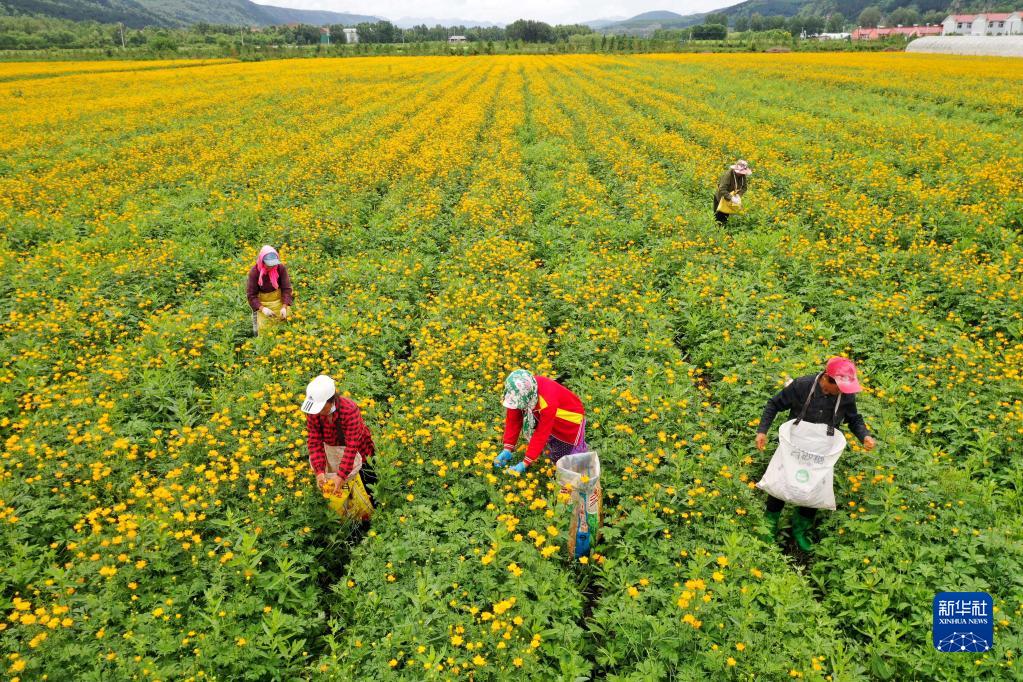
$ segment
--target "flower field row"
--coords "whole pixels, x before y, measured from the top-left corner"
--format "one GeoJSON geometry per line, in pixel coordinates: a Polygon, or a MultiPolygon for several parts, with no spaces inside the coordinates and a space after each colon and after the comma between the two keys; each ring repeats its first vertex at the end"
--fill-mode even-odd
{"type": "Polygon", "coordinates": [[[306,60],[89,73],[76,65],[3,67],[0,78],[0,202],[5,276],[0,297],[0,528],[5,556],[0,652],[10,678],[29,679],[614,679],[1012,679],[1021,647],[1023,545],[1017,523],[1023,434],[1022,197],[1010,169],[1019,167],[1020,79],[999,60],[887,55],[747,55],[740,70],[724,55],[306,60]],[[854,357],[866,380],[860,408],[882,445],[870,454],[854,443],[836,468],[837,512],[820,514],[820,541],[810,561],[762,541],[763,494],[753,489],[768,460],[751,442],[763,402],[789,377],[810,373],[835,352],[854,357]],[[559,379],[584,400],[588,440],[602,456],[605,515],[602,542],[585,562],[568,561],[566,508],[548,462],[520,477],[492,468],[503,424],[500,383],[517,366],[559,379]],[[327,371],[361,407],[377,443],[378,507],[369,532],[353,541],[316,492],[305,453],[301,392],[309,377],[327,371]],[[930,600],[942,590],[987,590],[997,607],[994,649],[982,655],[941,655],[930,644],[930,600]],[[262,243],[278,246],[296,285],[295,318],[254,339],[242,289],[244,275],[262,243]],[[755,167],[747,213],[720,228],[709,211],[713,180],[738,155],[755,167]],[[962,90],[964,73],[989,76],[977,90],[962,90]]]}

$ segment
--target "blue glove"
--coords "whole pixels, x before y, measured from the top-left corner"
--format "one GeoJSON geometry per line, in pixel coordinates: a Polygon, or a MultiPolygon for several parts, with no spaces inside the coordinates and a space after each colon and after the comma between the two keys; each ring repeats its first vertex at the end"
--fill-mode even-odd
{"type": "Polygon", "coordinates": [[[521,475],[526,473],[527,467],[525,461],[522,461],[510,468],[510,470],[521,475]]]}
{"type": "Polygon", "coordinates": [[[503,449],[498,456],[494,459],[494,468],[502,468],[508,465],[511,460],[513,456],[512,452],[507,449],[503,449]]]}

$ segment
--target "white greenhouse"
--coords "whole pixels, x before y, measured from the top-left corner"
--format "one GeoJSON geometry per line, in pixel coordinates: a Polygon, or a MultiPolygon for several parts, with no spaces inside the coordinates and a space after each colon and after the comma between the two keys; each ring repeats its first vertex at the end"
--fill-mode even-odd
{"type": "Polygon", "coordinates": [[[906,48],[906,52],[1013,57],[1023,57],[1023,36],[929,36],[916,39],[909,43],[906,48]]]}

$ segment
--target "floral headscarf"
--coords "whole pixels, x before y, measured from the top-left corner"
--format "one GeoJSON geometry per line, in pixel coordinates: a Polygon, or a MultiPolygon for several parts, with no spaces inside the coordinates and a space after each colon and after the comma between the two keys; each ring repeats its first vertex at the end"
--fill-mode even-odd
{"type": "Polygon", "coordinates": [[[536,379],[531,373],[522,369],[517,369],[510,373],[505,382],[505,390],[503,404],[506,408],[520,410],[524,412],[524,428],[526,437],[531,436],[536,426],[536,420],[533,410],[538,402],[538,387],[536,379]]]}
{"type": "Polygon", "coordinates": [[[259,273],[258,283],[262,287],[264,275],[268,275],[270,282],[274,289],[279,288],[278,280],[279,278],[278,266],[269,267],[264,264],[263,260],[265,256],[271,253],[277,255],[277,251],[272,246],[264,245],[261,249],[257,257],[256,266],[259,273]]]}

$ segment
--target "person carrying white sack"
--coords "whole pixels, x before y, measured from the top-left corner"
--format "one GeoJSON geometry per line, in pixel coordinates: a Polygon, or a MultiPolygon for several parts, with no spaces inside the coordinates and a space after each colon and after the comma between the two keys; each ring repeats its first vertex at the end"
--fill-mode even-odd
{"type": "MultiPolygon", "coordinates": [[[[872,451],[876,444],[857,408],[855,394],[861,390],[855,365],[849,358],[831,357],[821,373],[804,376],[793,380],[767,402],[756,435],[756,448],[762,452],[766,447],[768,431],[778,412],[789,409],[789,421],[779,429],[779,437],[787,436],[803,422],[812,425],[826,425],[825,433],[815,434],[826,443],[833,442],[838,455],[844,449],[845,437],[839,432],[836,437],[835,429],[845,422],[867,451],[872,451]]],[[[817,508],[799,506],[793,520],[793,535],[799,548],[807,552],[812,551],[813,543],[809,536],[816,514],[817,508]]],[[[785,501],[769,493],[766,505],[766,515],[771,531],[771,542],[776,537],[785,501]]],[[[771,466],[759,486],[764,488],[771,472],[771,466]]],[[[828,493],[832,492],[828,480],[828,493]]],[[[804,478],[809,476],[798,471],[804,478]]],[[[811,431],[822,431],[819,427],[811,431]]]]}

